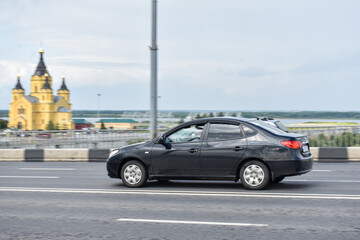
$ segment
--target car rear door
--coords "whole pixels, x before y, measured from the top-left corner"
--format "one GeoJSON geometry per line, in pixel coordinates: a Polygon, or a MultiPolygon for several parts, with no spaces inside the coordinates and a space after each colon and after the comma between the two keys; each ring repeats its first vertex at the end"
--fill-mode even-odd
{"type": "Polygon", "coordinates": [[[204,140],[201,149],[200,163],[201,173],[202,176],[216,178],[233,178],[236,173],[236,169],[243,156],[247,146],[247,141],[239,124],[235,123],[213,122],[209,126],[204,140]]]}

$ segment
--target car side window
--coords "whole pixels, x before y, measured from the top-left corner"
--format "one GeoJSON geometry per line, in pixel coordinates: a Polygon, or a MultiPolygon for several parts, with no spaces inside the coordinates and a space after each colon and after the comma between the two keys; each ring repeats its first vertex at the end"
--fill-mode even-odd
{"type": "Polygon", "coordinates": [[[211,124],[208,133],[207,140],[210,141],[216,141],[223,140],[236,139],[243,138],[244,136],[239,125],[227,124],[220,124],[214,123],[216,124],[211,124]]]}
{"type": "Polygon", "coordinates": [[[196,142],[200,141],[201,135],[204,128],[204,127],[203,123],[202,125],[193,125],[182,128],[166,137],[166,138],[165,142],[170,143],[189,142],[196,142]]]}
{"type": "Polygon", "coordinates": [[[255,130],[243,124],[242,126],[246,137],[250,137],[256,135],[257,133],[255,130]]]}

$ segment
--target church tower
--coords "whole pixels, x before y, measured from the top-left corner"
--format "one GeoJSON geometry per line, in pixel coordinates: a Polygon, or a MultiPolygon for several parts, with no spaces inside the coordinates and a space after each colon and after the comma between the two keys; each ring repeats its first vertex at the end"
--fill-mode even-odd
{"type": "Polygon", "coordinates": [[[45,83],[46,78],[51,89],[52,83],[52,79],[48,72],[48,71],[44,62],[44,50],[41,48],[39,51],[40,57],[38,65],[34,74],[31,79],[31,91],[30,95],[34,96],[40,99],[41,99],[42,93],[41,95],[42,91],[41,90],[45,83]]]}
{"type": "Polygon", "coordinates": [[[62,84],[59,90],[58,91],[58,96],[62,96],[65,100],[69,102],[69,98],[70,92],[67,87],[65,83],[65,76],[63,76],[62,79],[62,84]]]}
{"type": "Polygon", "coordinates": [[[17,78],[17,83],[13,89],[12,92],[12,103],[10,103],[10,105],[9,116],[16,115],[18,116],[18,119],[14,124],[16,128],[22,130],[22,129],[26,129],[27,122],[24,116],[26,113],[26,108],[23,107],[26,105],[22,104],[17,105],[19,106],[13,107],[12,108],[12,104],[19,101],[25,95],[25,91],[20,82],[20,75],[18,75],[17,78]]]}
{"type": "Polygon", "coordinates": [[[53,95],[52,79],[46,67],[44,60],[44,51],[41,47],[39,51],[40,57],[39,62],[34,74],[32,75],[31,80],[30,94],[25,96],[25,91],[20,82],[20,76],[18,76],[17,82],[15,87],[12,91],[12,102],[10,103],[9,118],[9,122],[8,126],[23,130],[44,130],[49,126],[54,126],[59,129],[74,129],[74,123],[72,119],[70,97],[70,92],[65,84],[65,78],[62,79],[62,84],[58,92],[58,96],[53,95]]]}
{"type": "Polygon", "coordinates": [[[20,82],[20,75],[18,75],[17,78],[17,83],[15,87],[13,88],[12,93],[12,100],[13,102],[17,100],[22,96],[24,96],[25,92],[25,91],[22,86],[20,82]]]}

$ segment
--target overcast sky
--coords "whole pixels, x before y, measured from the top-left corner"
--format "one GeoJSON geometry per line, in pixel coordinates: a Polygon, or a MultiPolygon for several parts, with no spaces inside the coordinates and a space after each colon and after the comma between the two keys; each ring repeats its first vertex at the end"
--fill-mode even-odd
{"type": "MultiPolygon", "coordinates": [[[[159,110],[307,110],[360,111],[360,1],[340,0],[221,0],[158,0],[158,80],[159,110]]],[[[44,58],[49,72],[53,79],[53,89],[57,90],[61,83],[61,76],[65,74],[67,86],[70,90],[73,110],[88,109],[97,110],[97,93],[101,94],[100,100],[101,110],[147,110],[150,106],[150,52],[148,47],[151,41],[151,0],[0,0],[0,109],[8,109],[11,98],[11,89],[15,86],[17,73],[21,75],[21,83],[29,95],[30,81],[39,60],[40,41],[45,51],[44,58]]]]}

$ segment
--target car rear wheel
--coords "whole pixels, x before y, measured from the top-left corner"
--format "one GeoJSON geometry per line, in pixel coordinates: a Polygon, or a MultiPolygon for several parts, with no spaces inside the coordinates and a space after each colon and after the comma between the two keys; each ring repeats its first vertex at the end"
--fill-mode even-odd
{"type": "Polygon", "coordinates": [[[243,165],[240,171],[240,177],[241,183],[246,189],[257,190],[263,189],[268,185],[270,180],[269,175],[269,170],[262,162],[254,160],[248,162],[243,165]]]}
{"type": "Polygon", "coordinates": [[[124,165],[121,170],[121,178],[123,182],[127,187],[131,187],[135,188],[136,187],[140,187],[144,185],[147,179],[147,174],[146,170],[144,166],[141,162],[134,160],[133,160],[124,164],[124,165]]]}

